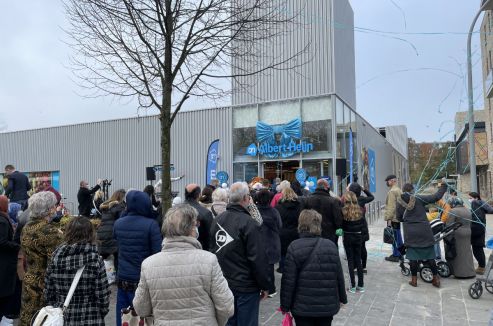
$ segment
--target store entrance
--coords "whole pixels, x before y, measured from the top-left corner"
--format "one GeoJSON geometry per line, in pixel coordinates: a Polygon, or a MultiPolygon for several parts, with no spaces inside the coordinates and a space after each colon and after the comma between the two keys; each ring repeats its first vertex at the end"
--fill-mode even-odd
{"type": "Polygon", "coordinates": [[[300,161],[274,161],[272,162],[267,162],[263,163],[263,170],[264,178],[269,180],[272,184],[278,176],[281,180],[287,180],[291,182],[295,180],[295,174],[297,169],[299,169],[300,161]]]}

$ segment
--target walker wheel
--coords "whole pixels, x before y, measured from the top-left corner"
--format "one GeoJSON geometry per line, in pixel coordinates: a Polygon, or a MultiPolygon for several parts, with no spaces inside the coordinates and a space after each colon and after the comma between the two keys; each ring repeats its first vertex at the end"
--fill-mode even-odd
{"type": "Polygon", "coordinates": [[[450,267],[446,262],[440,261],[442,262],[438,262],[437,265],[438,272],[441,277],[446,278],[450,277],[451,273],[450,267]]]}
{"type": "Polygon", "coordinates": [[[409,268],[405,267],[401,268],[401,274],[407,277],[411,274],[411,272],[409,268]]]}
{"type": "Polygon", "coordinates": [[[433,275],[432,271],[430,267],[424,266],[420,271],[420,276],[423,281],[427,283],[432,283],[433,279],[433,275]]]}
{"type": "Polygon", "coordinates": [[[479,299],[481,296],[483,292],[483,288],[481,282],[476,281],[475,283],[471,284],[470,288],[469,286],[469,291],[468,291],[471,298],[475,299],[479,299]]]}
{"type": "Polygon", "coordinates": [[[489,283],[487,282],[489,281],[485,282],[485,288],[489,293],[493,294],[493,283],[489,283]]]}

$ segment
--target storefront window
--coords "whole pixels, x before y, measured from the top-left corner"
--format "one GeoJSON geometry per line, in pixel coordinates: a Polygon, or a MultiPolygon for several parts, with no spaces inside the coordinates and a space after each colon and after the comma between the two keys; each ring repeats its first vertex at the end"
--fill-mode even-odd
{"type": "Polygon", "coordinates": [[[234,182],[240,181],[244,181],[249,182],[255,177],[259,175],[258,170],[258,164],[256,163],[234,163],[233,166],[234,182]]]}
{"type": "Polygon", "coordinates": [[[300,103],[299,99],[294,101],[275,102],[271,103],[263,104],[259,106],[259,120],[270,125],[281,125],[301,117],[300,107],[300,103]]]}
{"type": "Polygon", "coordinates": [[[255,127],[258,117],[257,106],[249,106],[247,107],[235,108],[233,112],[233,128],[255,127]]]}
{"type": "Polygon", "coordinates": [[[315,177],[318,179],[322,176],[324,175],[322,170],[323,162],[321,161],[303,161],[303,167],[306,171],[308,176],[315,177]]]}
{"type": "MultiPolygon", "coordinates": [[[[314,148],[313,152],[326,152],[322,155],[327,155],[327,152],[332,152],[332,118],[331,99],[325,96],[324,98],[308,99],[302,101],[303,139],[314,144],[314,148]]],[[[315,155],[317,153],[308,153],[307,157],[315,155]]]]}
{"type": "Polygon", "coordinates": [[[233,128],[233,152],[236,161],[240,158],[246,158],[247,149],[249,145],[250,145],[256,141],[256,127],[250,127],[246,128],[233,128]]]}

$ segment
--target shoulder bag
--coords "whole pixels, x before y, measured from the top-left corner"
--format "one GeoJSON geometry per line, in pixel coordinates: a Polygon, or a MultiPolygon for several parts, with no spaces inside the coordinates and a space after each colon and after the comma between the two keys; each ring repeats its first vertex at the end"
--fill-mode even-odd
{"type": "Polygon", "coordinates": [[[42,308],[38,313],[35,320],[32,324],[34,326],[64,326],[64,312],[69,305],[84,270],[85,266],[84,266],[77,270],[77,271],[66,298],[62,308],[56,308],[52,306],[47,306],[42,308]]]}

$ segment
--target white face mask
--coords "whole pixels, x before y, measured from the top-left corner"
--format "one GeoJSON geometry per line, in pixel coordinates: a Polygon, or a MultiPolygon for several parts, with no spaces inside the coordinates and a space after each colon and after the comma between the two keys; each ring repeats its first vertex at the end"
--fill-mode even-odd
{"type": "Polygon", "coordinates": [[[469,202],[471,203],[476,199],[473,198],[469,198],[469,202]]]}
{"type": "Polygon", "coordinates": [[[200,238],[199,237],[199,229],[196,225],[195,229],[196,235],[196,239],[200,238]]]}

